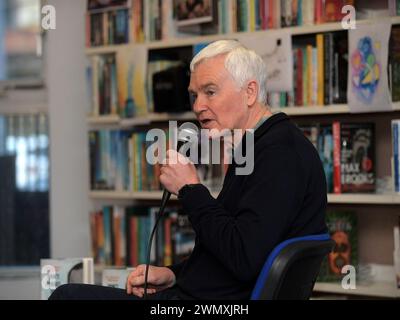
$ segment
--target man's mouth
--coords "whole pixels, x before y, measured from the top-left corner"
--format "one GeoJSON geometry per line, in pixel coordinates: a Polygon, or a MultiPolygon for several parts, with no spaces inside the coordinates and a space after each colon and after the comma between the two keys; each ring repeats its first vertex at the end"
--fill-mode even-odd
{"type": "Polygon", "coordinates": [[[212,123],[210,122],[214,120],[210,119],[206,119],[208,118],[200,120],[200,122],[202,126],[206,126],[210,123],[212,123]]]}

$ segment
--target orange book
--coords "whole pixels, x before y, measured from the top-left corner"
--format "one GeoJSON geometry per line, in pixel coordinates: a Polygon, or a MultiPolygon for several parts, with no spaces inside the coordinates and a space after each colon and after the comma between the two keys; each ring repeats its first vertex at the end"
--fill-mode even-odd
{"type": "Polygon", "coordinates": [[[167,217],[164,221],[164,265],[167,266],[172,264],[172,252],[171,233],[171,218],[167,217]]]}
{"type": "Polygon", "coordinates": [[[317,103],[320,107],[324,105],[324,43],[323,34],[317,34],[316,38],[317,46],[317,67],[318,65],[317,73],[318,71],[317,78],[317,86],[318,90],[317,97],[317,103]]]}
{"type": "Polygon", "coordinates": [[[130,234],[130,240],[129,238],[130,246],[130,261],[129,261],[131,266],[137,266],[138,262],[137,233],[137,217],[135,216],[131,216],[129,220],[130,234]]]}

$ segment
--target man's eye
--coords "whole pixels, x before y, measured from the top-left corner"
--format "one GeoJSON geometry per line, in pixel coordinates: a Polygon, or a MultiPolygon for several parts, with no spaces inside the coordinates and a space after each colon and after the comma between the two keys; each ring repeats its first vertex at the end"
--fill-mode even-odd
{"type": "Polygon", "coordinates": [[[213,96],[215,93],[215,91],[211,90],[207,90],[206,93],[208,96],[213,96]]]}
{"type": "Polygon", "coordinates": [[[197,95],[195,94],[190,94],[189,97],[190,97],[190,101],[191,105],[193,105],[197,98],[197,95]]]}

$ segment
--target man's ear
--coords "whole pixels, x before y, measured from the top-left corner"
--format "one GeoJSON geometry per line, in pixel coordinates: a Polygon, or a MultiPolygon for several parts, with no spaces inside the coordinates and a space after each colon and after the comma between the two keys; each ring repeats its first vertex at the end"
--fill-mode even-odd
{"type": "Polygon", "coordinates": [[[250,106],[254,105],[256,103],[259,90],[259,86],[256,80],[250,80],[247,84],[246,91],[247,105],[250,106]]]}

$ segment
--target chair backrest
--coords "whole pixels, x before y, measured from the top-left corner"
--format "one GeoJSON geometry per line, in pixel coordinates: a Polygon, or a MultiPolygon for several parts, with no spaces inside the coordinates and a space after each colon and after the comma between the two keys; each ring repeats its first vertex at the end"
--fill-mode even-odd
{"type": "Polygon", "coordinates": [[[251,296],[251,300],[268,300],[287,299],[306,300],[310,297],[324,257],[332,250],[335,243],[328,234],[320,234],[289,239],[281,243],[275,247],[268,257],[258,278],[251,296]]]}

